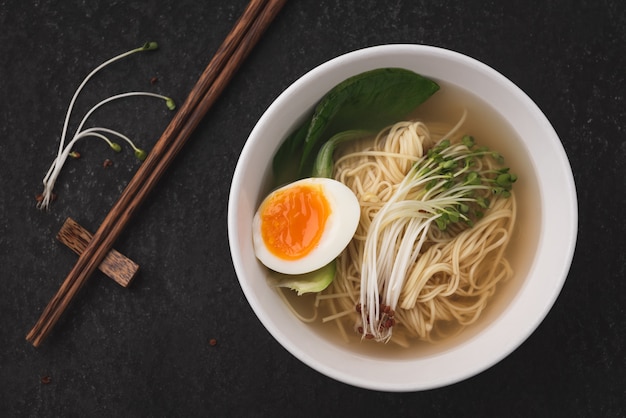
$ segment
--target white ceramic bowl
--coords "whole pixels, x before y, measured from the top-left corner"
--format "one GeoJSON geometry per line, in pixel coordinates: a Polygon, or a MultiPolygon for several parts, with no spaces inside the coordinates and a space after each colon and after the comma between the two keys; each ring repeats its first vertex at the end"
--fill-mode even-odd
{"type": "Polygon", "coordinates": [[[275,339],[293,355],[314,369],[341,382],[364,388],[386,391],[412,391],[430,389],[454,383],[477,374],[501,360],[524,342],[540,323],[551,308],[565,281],[574,251],[577,231],[577,205],[575,188],[570,166],[558,137],[547,119],[530,98],[511,82],[493,69],[469,57],[445,49],[416,45],[386,45],[355,51],[322,64],[299,79],[280,95],[259,120],[243,149],[235,171],[229,199],[228,228],[233,263],[242,289],[256,315],[275,339]],[[479,321],[457,336],[439,344],[404,351],[389,347],[371,350],[359,343],[345,344],[296,319],[277,294],[265,281],[265,269],[254,256],[251,224],[255,210],[266,192],[272,156],[280,144],[329,89],[352,75],[379,67],[404,67],[442,83],[441,94],[461,88],[469,94],[470,120],[475,103],[479,113],[484,112],[500,133],[496,142],[487,145],[504,153],[508,163],[519,176],[516,190],[519,209],[519,227],[511,248],[511,261],[516,271],[515,279],[503,286],[479,321]]]}

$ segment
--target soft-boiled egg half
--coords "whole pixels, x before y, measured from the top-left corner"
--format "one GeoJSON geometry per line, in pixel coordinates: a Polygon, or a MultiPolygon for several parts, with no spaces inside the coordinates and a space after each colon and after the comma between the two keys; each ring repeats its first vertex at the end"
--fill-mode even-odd
{"type": "Polygon", "coordinates": [[[303,274],[319,269],[334,260],[350,242],[357,228],[360,216],[360,207],[357,197],[347,186],[335,180],[327,178],[307,178],[289,184],[273,191],[264,199],[254,217],[252,226],[255,255],[264,265],[277,272],[287,274],[303,274]]]}

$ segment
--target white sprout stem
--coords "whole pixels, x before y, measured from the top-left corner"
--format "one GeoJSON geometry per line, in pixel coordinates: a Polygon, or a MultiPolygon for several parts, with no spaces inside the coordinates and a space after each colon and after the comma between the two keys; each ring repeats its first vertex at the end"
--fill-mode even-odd
{"type": "Polygon", "coordinates": [[[377,215],[372,225],[374,233],[367,237],[362,272],[362,287],[367,289],[366,294],[361,293],[362,319],[364,334],[370,334],[378,341],[388,340],[391,336],[391,329],[386,327],[381,331],[380,327],[382,316],[380,310],[380,301],[395,310],[398,303],[401,291],[409,268],[416,260],[427,235],[428,230],[431,224],[439,215],[432,216],[436,210],[429,202],[402,200],[396,199],[392,202],[388,202],[377,215]],[[380,298],[381,289],[383,293],[380,298]]]}
{"type": "Polygon", "coordinates": [[[75,135],[71,142],[64,149],[62,154],[55,159],[52,164],[43,180],[44,188],[49,183],[54,171],[56,173],[54,178],[53,185],[59,173],[56,171],[60,171],[66,160],[73,146],[78,140],[87,136],[93,136],[98,137],[104,140],[114,149],[114,144],[105,136],[97,133],[98,131],[108,133],[117,136],[129,144],[134,150],[138,149],[130,138],[114,130],[101,127],[93,127],[85,130],[75,135]]]}
{"type": "Polygon", "coordinates": [[[135,91],[131,92],[128,92],[115,95],[103,100],[91,108],[83,118],[76,131],[76,134],[79,134],[87,120],[97,109],[106,104],[112,101],[128,97],[137,96],[146,96],[158,98],[166,101],[170,99],[170,98],[156,93],[140,91],[135,91]]]}
{"type": "Polygon", "coordinates": [[[59,147],[57,154],[57,159],[63,153],[65,141],[67,133],[70,117],[75,103],[80,92],[86,84],[95,74],[108,65],[137,52],[148,50],[143,47],[139,47],[118,55],[102,63],[88,74],[81,83],[75,92],[69,104],[64,123],[60,140],[59,147]]]}
{"type": "Polygon", "coordinates": [[[420,252],[428,232],[428,230],[432,222],[436,217],[432,217],[424,222],[424,218],[414,218],[410,221],[397,253],[393,268],[386,291],[385,304],[395,310],[406,278],[409,267],[415,263],[420,252]],[[419,243],[413,248],[416,241],[419,243]]]}
{"type": "MultiPolygon", "coordinates": [[[[89,135],[93,135],[99,131],[111,134],[116,136],[128,143],[132,147],[136,150],[136,147],[133,143],[131,139],[125,135],[117,131],[107,128],[97,127],[87,129],[79,134],[78,137],[81,137],[89,135]]],[[[113,149],[113,143],[109,140],[104,137],[106,141],[113,149]]]]}
{"type": "MultiPolygon", "coordinates": [[[[361,273],[361,288],[360,297],[362,324],[364,330],[363,335],[368,334],[377,335],[377,319],[380,318],[380,296],[379,289],[386,288],[384,285],[388,276],[381,273],[378,266],[380,260],[377,254],[377,248],[378,238],[385,227],[385,216],[395,202],[404,197],[405,192],[409,188],[403,187],[406,182],[406,178],[402,181],[402,185],[383,207],[379,211],[374,218],[368,231],[365,243],[361,273]]],[[[383,248],[393,248],[393,242],[390,242],[392,235],[384,239],[383,248]]],[[[386,262],[382,267],[387,270],[390,267],[386,262]]]]}
{"type": "Polygon", "coordinates": [[[104,135],[99,132],[104,132],[118,137],[130,143],[133,143],[128,137],[116,131],[106,128],[101,128],[97,127],[87,129],[74,137],[67,145],[59,156],[53,162],[43,182],[44,188],[42,201],[41,201],[38,206],[41,210],[47,208],[52,198],[52,193],[57,179],[66,160],[72,148],[77,141],[83,138],[91,136],[99,138],[105,141],[114,149],[114,144],[104,135]]]}
{"type": "MultiPolygon", "coordinates": [[[[153,97],[167,101],[171,99],[169,97],[155,93],[149,92],[139,91],[137,92],[128,92],[115,95],[103,100],[91,108],[83,118],[76,131],[75,136],[79,136],[84,125],[88,119],[97,109],[110,102],[116,100],[128,97],[137,96],[144,96],[153,97]]],[[[48,171],[43,181],[45,186],[55,166],[63,151],[62,148],[48,171]]],[[[137,152],[138,147],[128,138],[115,131],[110,132],[118,136],[123,139],[137,152]]],[[[106,131],[106,128],[95,128],[102,131],[106,131]]],[[[62,138],[61,147],[65,141],[62,138]]]]}

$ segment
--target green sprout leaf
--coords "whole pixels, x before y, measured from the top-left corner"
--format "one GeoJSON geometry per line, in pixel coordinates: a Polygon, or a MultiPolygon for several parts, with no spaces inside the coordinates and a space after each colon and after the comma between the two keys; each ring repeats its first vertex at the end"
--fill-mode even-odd
{"type": "Polygon", "coordinates": [[[469,149],[471,149],[475,144],[474,138],[473,137],[468,135],[464,135],[462,139],[462,144],[466,146],[469,149]]]}
{"type": "Polygon", "coordinates": [[[146,159],[147,155],[146,151],[138,148],[134,150],[134,153],[135,157],[141,161],[143,161],[146,159]]]}
{"type": "Polygon", "coordinates": [[[158,45],[157,42],[147,42],[139,49],[146,51],[156,50],[158,49],[158,45]]]}

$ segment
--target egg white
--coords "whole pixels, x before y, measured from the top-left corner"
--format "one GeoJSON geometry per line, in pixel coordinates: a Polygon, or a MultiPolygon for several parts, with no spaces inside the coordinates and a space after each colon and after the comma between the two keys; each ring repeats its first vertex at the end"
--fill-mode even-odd
{"type": "Polygon", "coordinates": [[[345,248],[352,238],[358,226],[360,215],[360,208],[358,200],[354,193],[344,184],[335,180],[326,178],[307,178],[289,184],[276,190],[266,197],[267,200],[276,192],[300,185],[316,185],[321,186],[324,195],[328,202],[330,213],[326,221],[322,235],[317,245],[308,254],[297,260],[285,260],[273,254],[266,246],[262,237],[261,228],[261,220],[259,210],[255,214],[252,225],[255,255],[264,265],[273,270],[285,274],[303,274],[319,269],[334,260],[345,248]]]}

